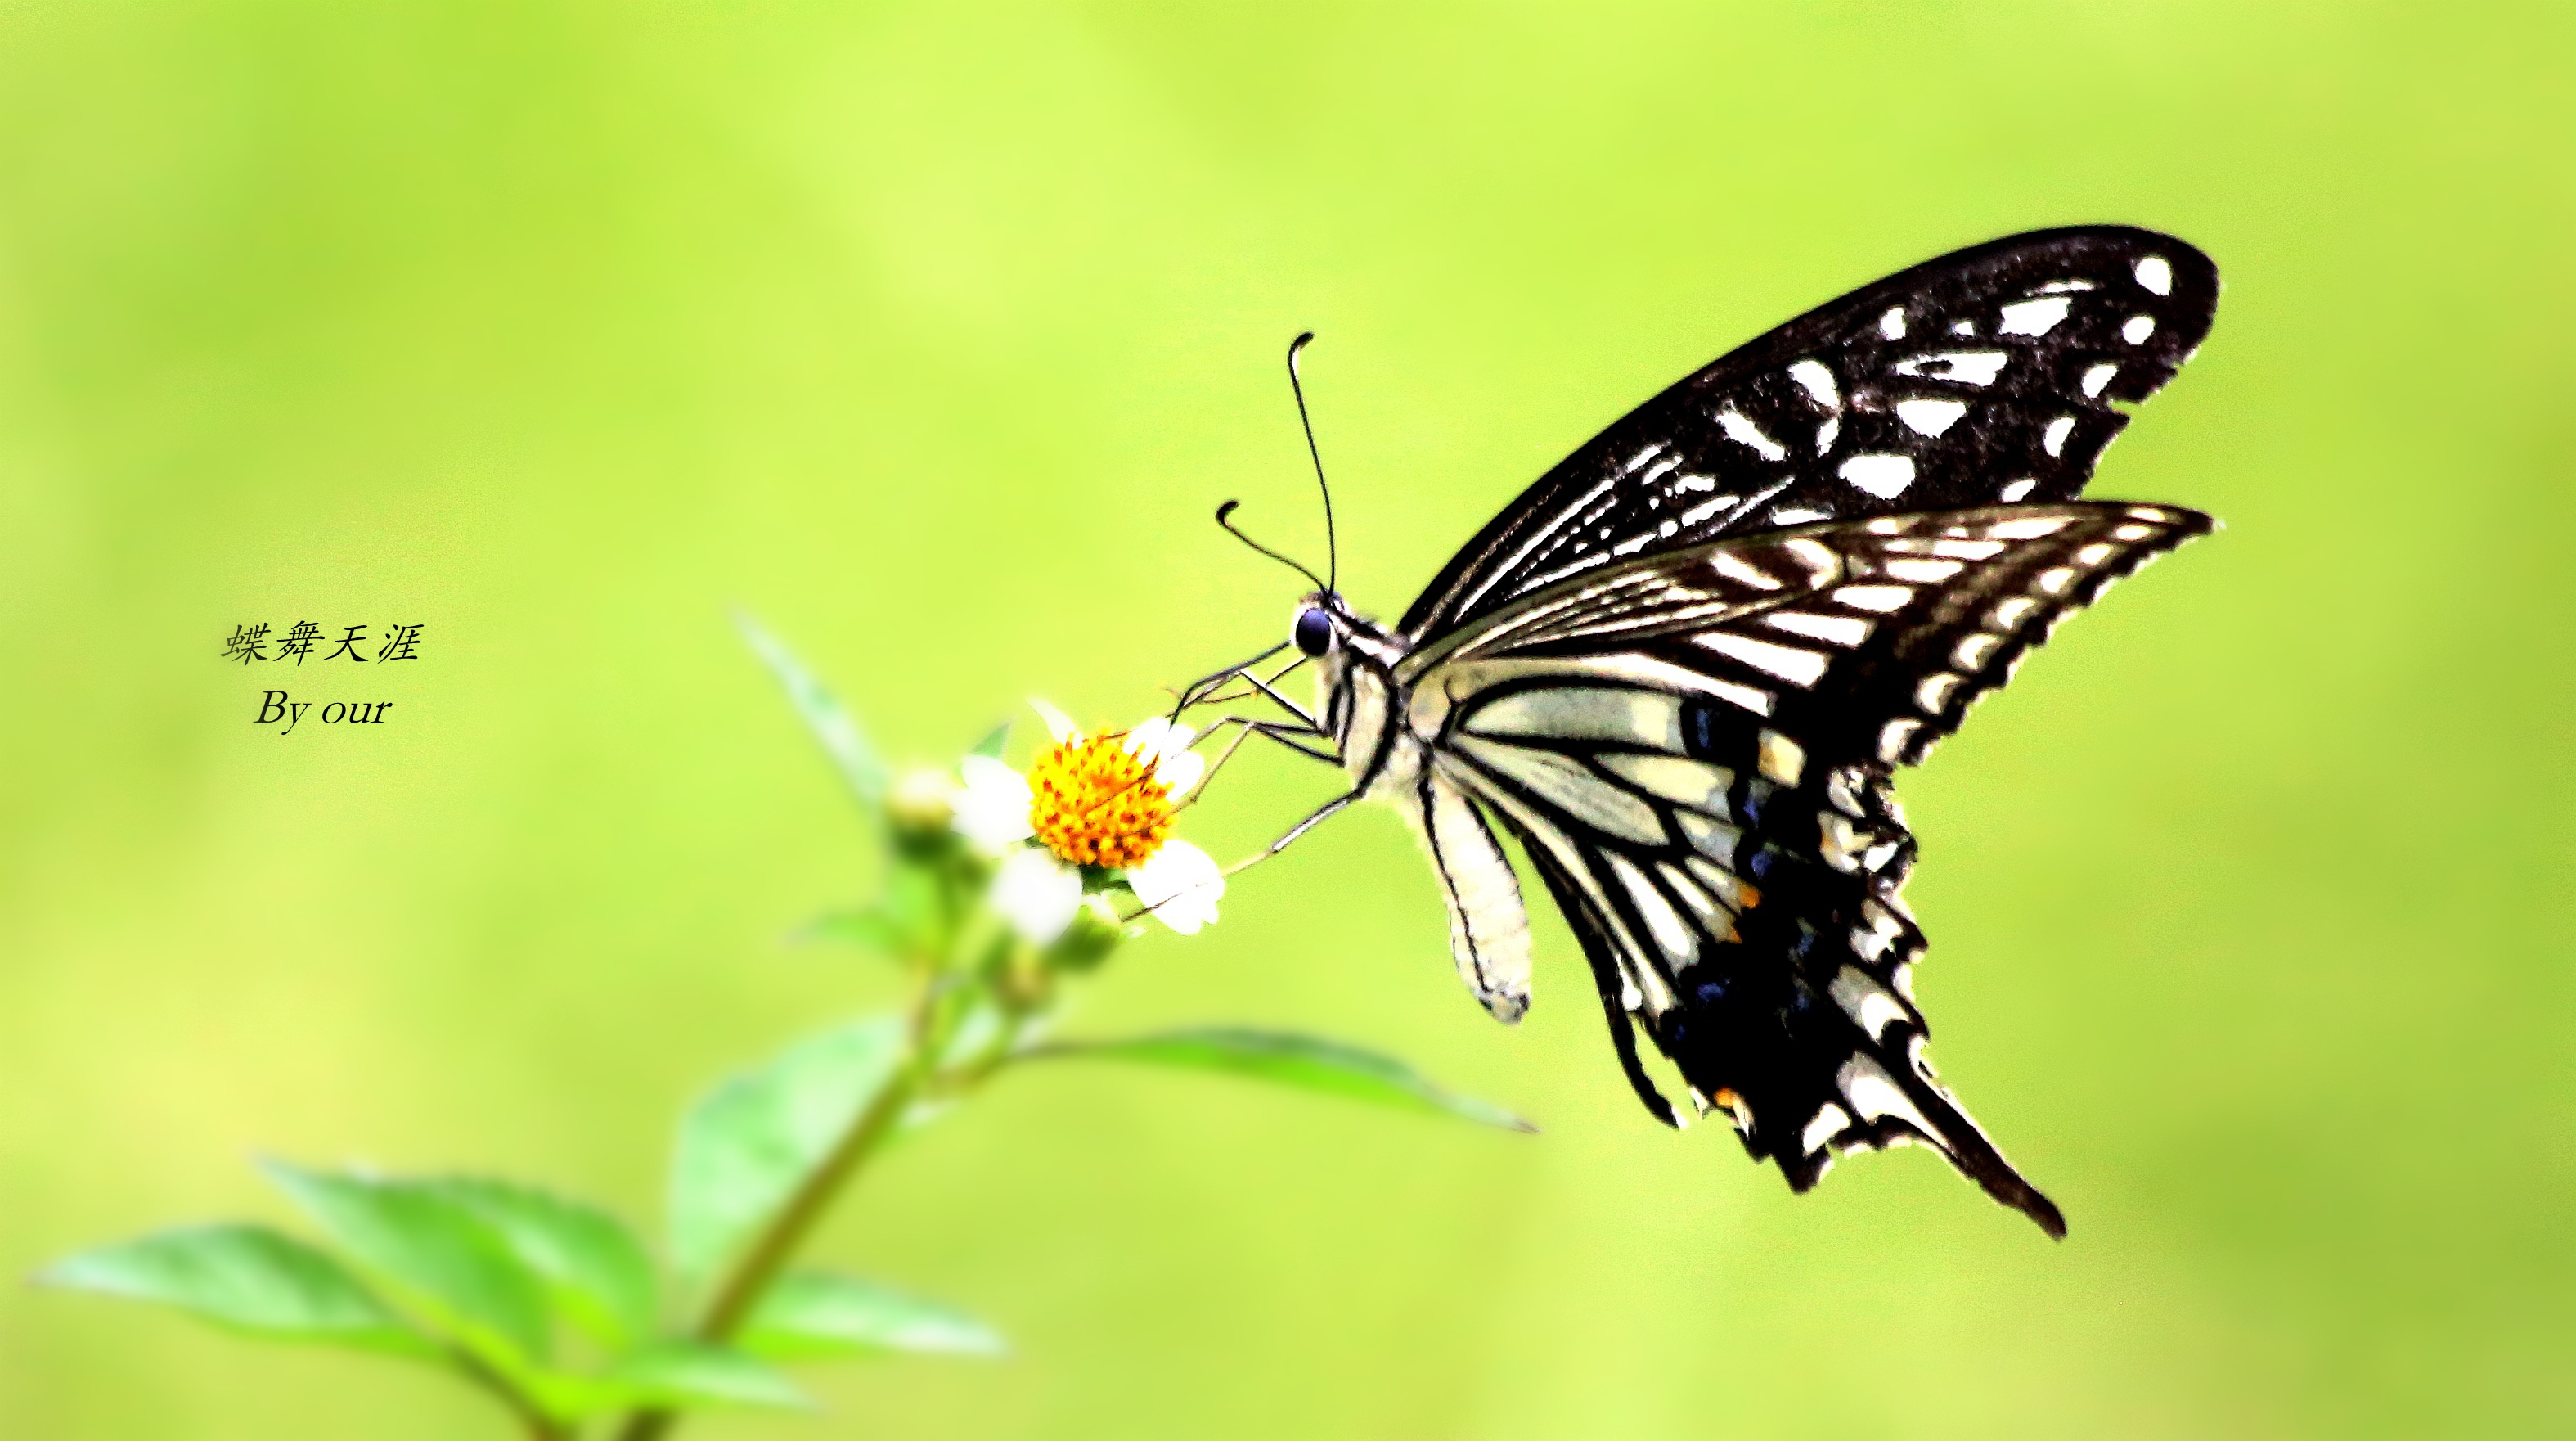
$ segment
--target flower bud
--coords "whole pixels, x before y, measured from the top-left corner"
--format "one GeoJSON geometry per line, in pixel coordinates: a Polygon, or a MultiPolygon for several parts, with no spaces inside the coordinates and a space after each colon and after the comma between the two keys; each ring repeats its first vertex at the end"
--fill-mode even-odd
{"type": "Polygon", "coordinates": [[[907,770],[897,778],[888,796],[887,811],[890,823],[898,834],[917,836],[944,834],[950,825],[954,812],[955,783],[939,770],[925,767],[907,770]]]}

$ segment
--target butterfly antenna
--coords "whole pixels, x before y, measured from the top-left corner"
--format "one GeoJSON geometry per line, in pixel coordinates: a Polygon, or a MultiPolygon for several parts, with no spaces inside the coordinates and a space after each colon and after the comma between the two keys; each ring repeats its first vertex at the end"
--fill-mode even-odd
{"type": "Polygon", "coordinates": [[[1254,551],[1295,569],[1327,593],[1331,592],[1331,586],[1301,563],[1254,540],[1231,521],[1229,516],[1239,507],[1240,501],[1231,499],[1222,504],[1215,513],[1215,522],[1254,551]]]}
{"type": "Polygon", "coordinates": [[[1324,590],[1337,594],[1338,565],[1337,539],[1330,493],[1302,387],[1298,364],[1300,351],[1317,337],[1310,331],[1299,334],[1288,349],[1287,364],[1296,403],[1323,499],[1328,541],[1328,578],[1324,590]]]}

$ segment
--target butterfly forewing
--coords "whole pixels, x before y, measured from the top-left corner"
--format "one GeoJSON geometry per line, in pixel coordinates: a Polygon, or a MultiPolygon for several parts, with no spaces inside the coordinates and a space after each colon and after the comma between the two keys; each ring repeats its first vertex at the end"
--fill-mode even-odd
{"type": "Polygon", "coordinates": [[[2024,234],[1939,258],[1829,303],[1732,352],[1650,400],[1562,462],[1485,528],[1417,600],[1399,628],[1427,640],[1545,586],[1614,562],[1739,534],[1824,520],[2075,498],[2127,416],[2114,403],[2140,401],[2166,383],[2207,334],[2217,300],[2217,272],[2204,255],[2173,237],[2119,226],[2024,234]]]}

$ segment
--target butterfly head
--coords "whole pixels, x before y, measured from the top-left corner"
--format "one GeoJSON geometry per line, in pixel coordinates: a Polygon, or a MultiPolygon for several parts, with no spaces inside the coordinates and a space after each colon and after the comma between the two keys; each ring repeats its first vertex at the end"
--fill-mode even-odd
{"type": "Polygon", "coordinates": [[[1302,603],[1292,623],[1291,641],[1301,653],[1312,659],[1321,659],[1333,650],[1339,638],[1333,615],[1325,603],[1327,598],[1318,592],[1302,603]]]}
{"type": "Polygon", "coordinates": [[[1326,674],[1336,673],[1354,657],[1363,657],[1381,664],[1390,664],[1402,651],[1402,645],[1377,623],[1352,611],[1337,593],[1320,589],[1302,597],[1292,619],[1290,641],[1303,656],[1320,663],[1326,674]]]}

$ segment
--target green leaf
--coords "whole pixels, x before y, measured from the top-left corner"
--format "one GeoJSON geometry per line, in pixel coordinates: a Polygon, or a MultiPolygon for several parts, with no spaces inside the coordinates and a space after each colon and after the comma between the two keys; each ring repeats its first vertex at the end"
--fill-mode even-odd
{"type": "Polygon", "coordinates": [[[873,817],[881,817],[889,783],[888,771],[839,700],[815,678],[783,643],[774,638],[744,613],[735,614],[737,627],[777,680],[864,810],[873,817]]]}
{"type": "Polygon", "coordinates": [[[275,1339],[335,1344],[411,1356],[432,1356],[436,1350],[335,1259],[306,1243],[263,1226],[209,1225],[169,1230],[66,1257],[35,1275],[36,1284],[167,1305],[231,1329],[275,1339]]]}
{"type": "Polygon", "coordinates": [[[668,1253],[675,1274],[692,1290],[699,1288],[783,1204],[892,1075],[903,1037],[903,1020],[889,1016],[860,1021],[805,1040],[763,1065],[725,1079],[693,1106],[681,1123],[669,1186],[668,1253]]]}
{"type": "Polygon", "coordinates": [[[1010,722],[1004,721],[969,750],[969,754],[1000,760],[1005,751],[1011,728],[1010,722]]]}
{"type": "Polygon", "coordinates": [[[861,1279],[818,1273],[794,1273],[780,1279],[762,1296],[739,1341],[743,1349],[770,1360],[791,1360],[890,1352],[996,1356],[1007,1354],[1008,1344],[996,1331],[963,1312],[861,1279]]]}
{"type": "Polygon", "coordinates": [[[496,1367],[512,1374],[539,1365],[549,1349],[549,1326],[542,1281],[517,1259],[509,1244],[463,1198],[441,1191],[438,1183],[312,1171],[269,1160],[262,1165],[269,1177],[365,1271],[415,1312],[496,1367]]]}
{"type": "Polygon", "coordinates": [[[722,1405],[809,1408],[812,1402],[793,1382],[759,1360],[738,1351],[696,1343],[675,1341],[658,1343],[626,1355],[597,1380],[598,1389],[615,1397],[612,1407],[684,1407],[722,1405]]]}
{"type": "Polygon", "coordinates": [[[1373,1102],[1446,1114],[1487,1125],[1535,1133],[1533,1124],[1493,1104],[1439,1088],[1400,1060],[1324,1038],[1240,1028],[1206,1028],[1168,1032],[1118,1040],[1058,1043],[1029,1051],[1027,1057],[1096,1057],[1215,1071],[1373,1102]]]}
{"type": "Polygon", "coordinates": [[[459,1177],[424,1182],[427,1188],[459,1202],[492,1229],[521,1265],[541,1279],[556,1315],[609,1347],[623,1347],[653,1333],[658,1313],[657,1282],[649,1255],[621,1220],[592,1207],[536,1189],[496,1180],[459,1177]]]}

